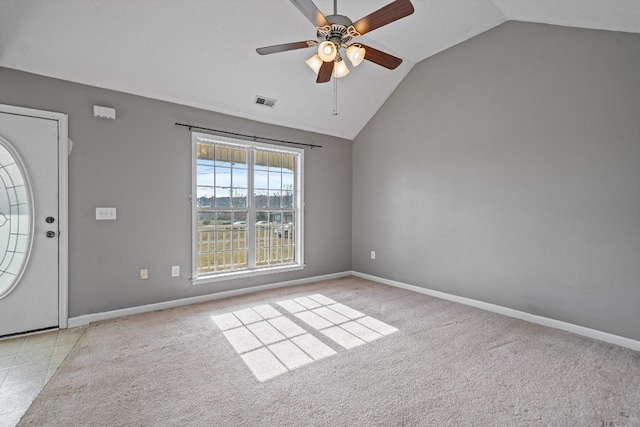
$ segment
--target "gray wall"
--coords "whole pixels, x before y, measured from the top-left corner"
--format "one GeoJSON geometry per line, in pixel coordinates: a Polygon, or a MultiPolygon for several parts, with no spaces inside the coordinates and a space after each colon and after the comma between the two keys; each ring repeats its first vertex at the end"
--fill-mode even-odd
{"type": "Polygon", "coordinates": [[[353,270],[496,304],[640,340],[640,35],[510,22],[417,64],[353,143],[353,270]],[[377,250],[377,260],[370,260],[370,250],[377,250]]]}
{"type": "Polygon", "coordinates": [[[44,77],[0,67],[0,103],[69,113],[69,135],[74,144],[69,161],[70,261],[69,305],[70,317],[271,283],[351,270],[351,141],[257,122],[117,92],[44,77]],[[323,145],[324,149],[305,149],[305,270],[195,286],[189,281],[191,260],[191,207],[188,197],[191,191],[191,136],[187,129],[174,126],[176,121],[236,132],[323,145]],[[95,221],[95,206],[117,206],[117,221],[95,221]],[[117,121],[93,118],[93,104],[114,107],[117,111],[117,121]],[[170,278],[171,265],[181,266],[181,278],[170,278]],[[149,268],[150,278],[144,281],[139,279],[140,268],[149,268]]]}

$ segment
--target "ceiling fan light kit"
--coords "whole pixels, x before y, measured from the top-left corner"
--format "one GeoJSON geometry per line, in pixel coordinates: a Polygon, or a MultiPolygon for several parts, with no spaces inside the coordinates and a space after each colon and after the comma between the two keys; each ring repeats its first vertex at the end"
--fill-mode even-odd
{"type": "Polygon", "coordinates": [[[337,78],[341,78],[347,75],[350,71],[346,65],[345,61],[341,58],[337,59],[336,59],[334,67],[334,76],[337,78]]]}
{"type": "Polygon", "coordinates": [[[333,61],[336,57],[337,53],[337,49],[335,44],[330,41],[324,41],[319,44],[318,50],[318,54],[321,59],[325,62],[329,62],[333,61]]]}
{"type": "Polygon", "coordinates": [[[256,49],[259,54],[263,55],[310,47],[318,46],[318,53],[305,62],[317,75],[316,83],[324,83],[329,81],[332,75],[337,78],[345,76],[350,72],[340,53],[341,48],[345,51],[346,56],[354,67],[358,66],[364,59],[391,70],[399,66],[402,60],[392,55],[364,45],[360,43],[348,44],[351,40],[411,14],[415,11],[410,0],[396,0],[353,23],[348,17],[337,14],[337,0],[334,0],[334,13],[325,17],[318,9],[312,0],[290,0],[311,23],[316,26],[316,40],[303,41],[265,47],[256,49]]]}
{"type": "Polygon", "coordinates": [[[346,53],[353,66],[356,67],[362,62],[365,57],[366,53],[365,49],[359,45],[353,44],[346,49],[346,53]]]}
{"type": "Polygon", "coordinates": [[[317,54],[305,61],[306,63],[314,72],[317,75],[323,62],[319,55],[317,54]]]}

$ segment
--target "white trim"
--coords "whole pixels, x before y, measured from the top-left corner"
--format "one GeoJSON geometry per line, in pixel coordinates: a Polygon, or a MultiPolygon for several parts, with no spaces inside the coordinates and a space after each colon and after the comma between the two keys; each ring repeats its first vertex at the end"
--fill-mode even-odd
{"type": "Polygon", "coordinates": [[[128,308],[92,314],[82,315],[77,317],[69,318],[68,327],[70,328],[88,325],[89,323],[99,321],[120,317],[134,315],[149,312],[216,300],[236,296],[274,289],[287,287],[346,277],[352,275],[351,271],[336,273],[288,281],[268,284],[198,296],[128,308]]]}
{"type": "Polygon", "coordinates": [[[34,117],[53,120],[60,121],[61,116],[67,116],[67,114],[63,113],[40,110],[22,107],[4,104],[0,104],[1,111],[11,114],[13,114],[34,117]]]}
{"type": "Polygon", "coordinates": [[[59,251],[58,256],[59,288],[58,297],[59,301],[58,316],[59,328],[66,328],[68,324],[68,250],[69,243],[68,236],[68,115],[64,113],[54,112],[21,107],[10,105],[0,104],[0,111],[10,114],[53,120],[58,122],[58,219],[57,217],[59,233],[58,240],[59,251]]]}
{"type": "Polygon", "coordinates": [[[283,266],[262,268],[258,269],[247,270],[225,273],[214,274],[207,276],[202,276],[190,279],[193,285],[198,285],[222,281],[252,277],[260,276],[270,274],[280,273],[303,270],[305,265],[292,264],[283,266]]]}
{"type": "Polygon", "coordinates": [[[640,351],[640,342],[632,339],[554,319],[536,315],[497,305],[433,290],[367,274],[353,271],[354,276],[366,279],[399,288],[450,301],[474,307],[548,327],[569,332],[586,337],[628,348],[636,351],[640,351]]]}
{"type": "Polygon", "coordinates": [[[68,126],[68,114],[61,114],[58,120],[59,124],[59,149],[58,153],[59,169],[59,203],[58,201],[59,211],[58,225],[59,233],[58,239],[59,249],[59,329],[67,328],[68,322],[68,291],[69,269],[68,259],[69,241],[68,200],[68,163],[69,149],[68,126]]]}

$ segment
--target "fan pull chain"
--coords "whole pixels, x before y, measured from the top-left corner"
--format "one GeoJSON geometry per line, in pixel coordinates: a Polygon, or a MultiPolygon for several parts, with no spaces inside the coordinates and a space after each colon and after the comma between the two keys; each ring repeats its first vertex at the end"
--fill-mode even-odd
{"type": "Polygon", "coordinates": [[[333,116],[337,116],[339,115],[338,110],[338,79],[334,77],[333,81],[334,83],[334,109],[332,114],[333,116]]]}
{"type": "MultiPolygon", "coordinates": [[[[338,82],[338,78],[334,76],[333,80],[334,84],[334,107],[332,115],[334,116],[338,116],[338,82]]],[[[337,16],[337,0],[333,0],[333,14],[337,16]]]]}

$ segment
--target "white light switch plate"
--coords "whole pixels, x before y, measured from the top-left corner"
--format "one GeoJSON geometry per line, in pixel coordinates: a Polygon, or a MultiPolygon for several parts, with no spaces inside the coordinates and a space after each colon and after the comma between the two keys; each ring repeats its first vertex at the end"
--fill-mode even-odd
{"type": "Polygon", "coordinates": [[[116,208],[114,207],[97,207],[96,210],[96,220],[116,220],[116,208]]]}

